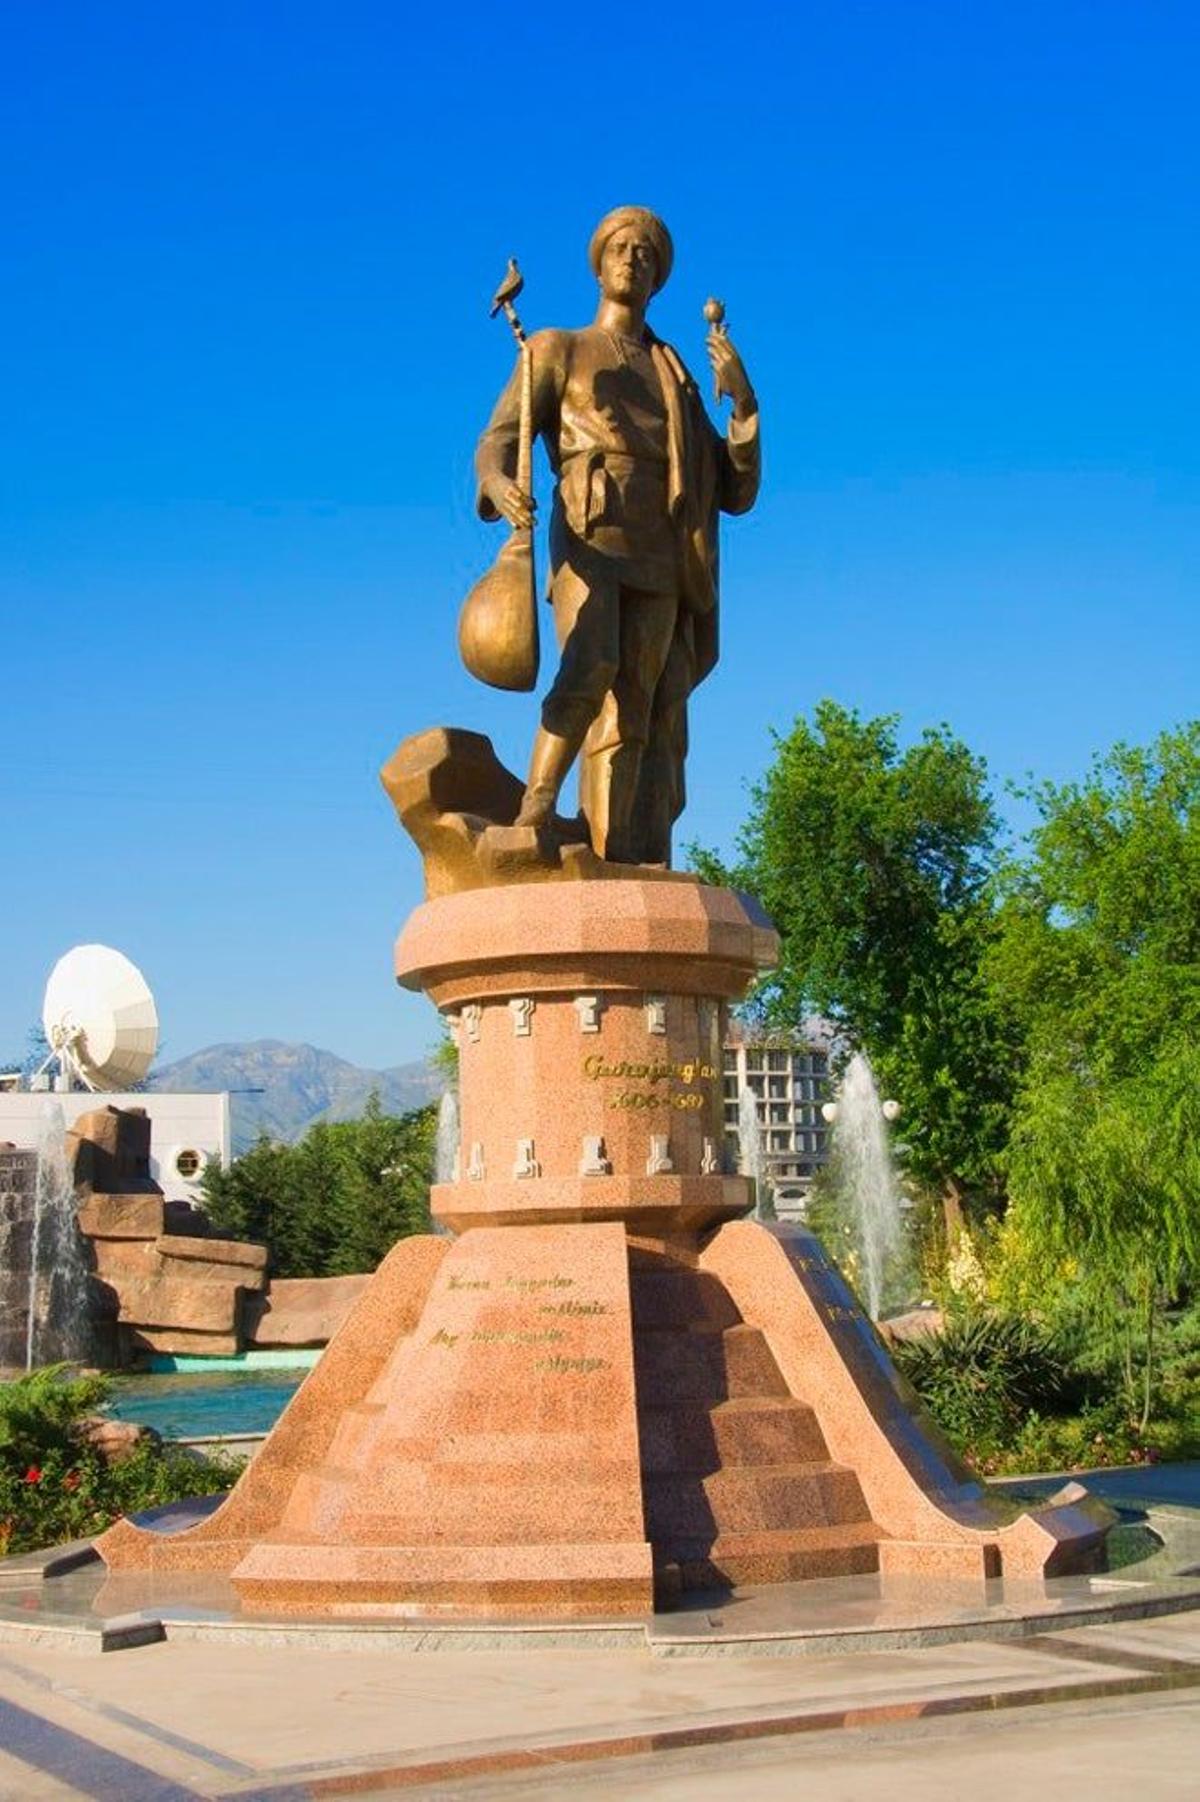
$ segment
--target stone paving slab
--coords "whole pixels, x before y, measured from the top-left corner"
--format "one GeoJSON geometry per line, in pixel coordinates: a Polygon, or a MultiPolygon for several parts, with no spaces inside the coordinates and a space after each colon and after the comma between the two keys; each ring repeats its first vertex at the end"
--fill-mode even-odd
{"type": "Polygon", "coordinates": [[[53,1776],[38,1770],[0,1749],[0,1797],[6,1802],[47,1802],[79,1802],[80,1790],[53,1776]]]}
{"type": "Polygon", "coordinates": [[[1200,1614],[1191,1613],[1161,1617],[1151,1622],[1135,1621],[1113,1623],[1100,1633],[1089,1629],[1065,1629],[1044,1637],[1049,1641],[1071,1647],[1094,1656],[1098,1647],[1131,1658],[1166,1658],[1200,1663],[1200,1614]]]}
{"type": "Polygon", "coordinates": [[[1078,1796],[1096,1802],[1194,1802],[1200,1726],[1200,1699],[1168,1695],[1065,1705],[982,1718],[943,1719],[859,1732],[850,1747],[842,1734],[823,1734],[630,1757],[617,1767],[601,1764],[492,1776],[376,1793],[444,1802],[592,1802],[592,1798],[624,1802],[794,1802],[811,1796],[829,1802],[1013,1802],[1013,1798],[1078,1796]]]}
{"type": "Polygon", "coordinates": [[[999,1688],[1061,1687],[1073,1674],[1058,1662],[1051,1668],[1024,1647],[971,1644],[937,1650],[813,1659],[799,1667],[753,1658],[721,1666],[720,1673],[656,1661],[646,1654],[566,1652],[529,1654],[504,1666],[466,1654],[398,1661],[382,1653],[327,1654],[288,1663],[284,1685],[279,1662],[256,1648],[169,1643],[111,1659],[64,1658],[44,1646],[0,1660],[0,1693],[16,1697],[9,1685],[23,1674],[42,1695],[73,1704],[88,1697],[100,1720],[121,1716],[144,1722],[156,1735],[195,1740],[251,1769],[306,1767],[354,1752],[369,1756],[511,1739],[516,1721],[520,1738],[621,1732],[633,1725],[655,1727],[679,1719],[732,1720],[771,1709],[831,1705],[853,1694],[865,1707],[889,1700],[989,1693],[999,1688]]]}
{"type": "Polygon", "coordinates": [[[464,1653],[409,1660],[363,1651],[312,1654],[285,1664],[261,1648],[166,1642],[105,1660],[31,1644],[0,1657],[0,1743],[44,1779],[64,1776],[78,1794],[143,1802],[143,1797],[234,1796],[284,1799],[421,1789],[431,1784],[603,1763],[615,1774],[623,1760],[685,1749],[852,1729],[875,1730],[911,1721],[1200,1687],[1200,1623],[1194,1618],[1127,1628],[1087,1628],[1015,1643],[986,1642],[789,1661],[749,1658],[713,1664],[655,1660],[648,1652],[554,1652],[501,1661],[464,1653]],[[89,1766],[80,1749],[90,1745],[97,1755],[89,1766]]]}
{"type": "MultiPolygon", "coordinates": [[[[246,1614],[223,1578],[107,1574],[97,1558],[75,1557],[65,1571],[45,1581],[37,1570],[0,1571],[0,1644],[38,1639],[66,1650],[75,1645],[108,1652],[170,1638],[272,1647],[281,1657],[325,1650],[387,1650],[389,1654],[485,1652],[525,1656],[550,1650],[648,1649],[659,1657],[818,1655],[986,1638],[1013,1639],[1038,1631],[1200,1608],[1200,1575],[1180,1574],[1178,1534],[1173,1544],[1122,1575],[1063,1578],[1044,1583],[991,1582],[985,1586],[923,1583],[869,1576],[748,1588],[708,1598],[699,1597],[675,1612],[624,1620],[485,1622],[423,1619],[246,1614]]],[[[1193,1510],[1184,1525],[1195,1532],[1193,1510]]]]}
{"type": "Polygon", "coordinates": [[[0,1790],[7,1802],[24,1802],[32,1779],[64,1785],[63,1794],[101,1798],[109,1802],[191,1802],[191,1798],[218,1795],[210,1785],[206,1760],[184,1758],[178,1749],[162,1743],[138,1721],[109,1717],[65,1693],[39,1695],[23,1684],[10,1682],[10,1672],[0,1672],[0,1747],[23,1775],[16,1787],[0,1790]]]}

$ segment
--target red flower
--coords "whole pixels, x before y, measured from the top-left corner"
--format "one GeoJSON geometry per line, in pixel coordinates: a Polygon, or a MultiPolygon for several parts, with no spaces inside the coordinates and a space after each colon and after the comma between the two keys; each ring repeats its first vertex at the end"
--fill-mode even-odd
{"type": "Polygon", "coordinates": [[[79,1486],[80,1480],[80,1473],[76,1470],[70,1470],[63,1476],[63,1487],[68,1490],[73,1491],[79,1486]]]}
{"type": "Polygon", "coordinates": [[[42,1471],[39,1467],[30,1465],[25,1474],[24,1481],[27,1484],[34,1484],[39,1483],[42,1479],[42,1471]]]}

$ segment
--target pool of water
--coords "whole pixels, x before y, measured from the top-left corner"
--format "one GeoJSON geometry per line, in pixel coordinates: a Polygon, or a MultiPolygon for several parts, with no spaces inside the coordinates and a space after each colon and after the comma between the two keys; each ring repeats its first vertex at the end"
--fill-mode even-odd
{"type": "Polygon", "coordinates": [[[231,1373],[150,1375],[119,1378],[113,1381],[110,1412],[118,1418],[152,1427],[166,1439],[193,1438],[216,1435],[261,1434],[269,1431],[307,1372],[294,1369],[231,1373]]]}

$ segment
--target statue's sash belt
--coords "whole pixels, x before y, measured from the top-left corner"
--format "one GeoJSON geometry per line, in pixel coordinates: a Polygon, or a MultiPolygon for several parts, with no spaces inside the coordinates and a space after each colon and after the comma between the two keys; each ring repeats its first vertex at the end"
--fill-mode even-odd
{"type": "Polygon", "coordinates": [[[590,537],[593,525],[605,518],[607,497],[603,482],[596,482],[597,475],[607,471],[619,477],[641,471],[651,472],[662,482],[664,502],[668,496],[670,469],[668,460],[592,448],[569,453],[562,460],[559,482],[570,495],[582,504],[577,506],[578,530],[585,539],[590,537]]]}

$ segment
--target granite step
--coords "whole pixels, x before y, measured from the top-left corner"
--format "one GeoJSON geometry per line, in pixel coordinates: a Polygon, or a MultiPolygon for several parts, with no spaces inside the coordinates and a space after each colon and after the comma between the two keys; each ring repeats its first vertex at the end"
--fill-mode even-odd
{"type": "Polygon", "coordinates": [[[681,1538],[655,1546],[656,1581],[661,1595],[669,1596],[672,1591],[715,1588],[871,1574],[878,1570],[878,1544],[886,1535],[871,1521],[843,1525],[759,1532],[721,1534],[713,1540],[681,1538]]]}
{"type": "Polygon", "coordinates": [[[814,1411],[802,1401],[774,1396],[744,1396],[710,1405],[703,1402],[645,1403],[639,1410],[639,1438],[642,1469],[647,1475],[671,1472],[707,1473],[726,1466],[827,1461],[828,1450],[814,1411]]]}
{"type": "MultiPolygon", "coordinates": [[[[629,1481],[626,1469],[598,1464],[583,1470],[577,1465],[539,1473],[539,1486],[530,1485],[528,1466],[520,1470],[452,1463],[442,1466],[396,1464],[371,1473],[365,1481],[360,1471],[330,1466],[299,1472],[280,1524],[283,1536],[294,1537],[318,1524],[319,1537],[349,1544],[442,1544],[475,1545],[534,1542],[545,1537],[546,1495],[552,1491],[553,1536],[580,1543],[614,1537],[613,1482],[629,1481]]],[[[641,1540],[640,1522],[634,1514],[627,1523],[629,1539],[641,1540]]]]}
{"type": "Polygon", "coordinates": [[[634,1330],[676,1326],[705,1325],[721,1329],[741,1324],[741,1315],[719,1279],[710,1273],[664,1264],[652,1269],[630,1269],[630,1284],[634,1330]]]}
{"type": "Polygon", "coordinates": [[[871,1520],[857,1477],[851,1469],[828,1462],[761,1467],[728,1467],[705,1477],[651,1476],[644,1479],[643,1494],[647,1533],[654,1544],[686,1538],[830,1526],[841,1527],[871,1520]]]}
{"type": "Polygon", "coordinates": [[[634,1363],[639,1404],[643,1406],[682,1401],[722,1401],[731,1397],[768,1396],[788,1397],[788,1390],[762,1331],[743,1324],[722,1330],[702,1327],[644,1330],[634,1335],[634,1363]]]}
{"type": "Polygon", "coordinates": [[[381,1404],[362,1402],[345,1409],[339,1417],[326,1457],[329,1463],[351,1467],[357,1458],[366,1439],[378,1426],[385,1411],[381,1404]]]}

